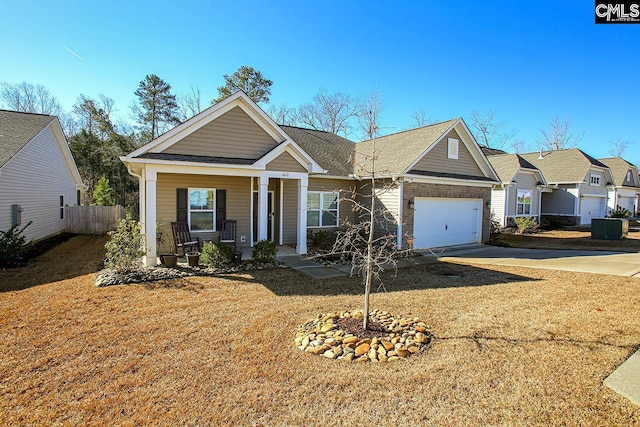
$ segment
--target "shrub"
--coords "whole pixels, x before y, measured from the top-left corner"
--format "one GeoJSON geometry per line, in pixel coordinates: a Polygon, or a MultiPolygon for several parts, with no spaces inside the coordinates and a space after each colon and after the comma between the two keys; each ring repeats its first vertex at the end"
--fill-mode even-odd
{"type": "Polygon", "coordinates": [[[503,228],[499,221],[495,218],[495,214],[491,211],[490,220],[490,236],[494,236],[502,231],[503,228]]]}
{"type": "Polygon", "coordinates": [[[514,220],[516,224],[518,234],[519,233],[532,233],[536,231],[539,225],[535,217],[515,217],[514,220]]]}
{"type": "Polygon", "coordinates": [[[277,243],[273,241],[261,240],[255,244],[252,253],[252,257],[255,262],[260,262],[267,263],[276,261],[277,249],[277,243]]]}
{"type": "Polygon", "coordinates": [[[144,253],[143,246],[143,237],[140,233],[140,224],[136,221],[128,218],[120,221],[115,231],[109,232],[110,240],[104,245],[107,251],[105,262],[106,267],[117,270],[123,270],[137,268],[141,266],[141,257],[144,253]]]}
{"type": "Polygon", "coordinates": [[[33,223],[30,220],[26,225],[21,228],[17,225],[12,226],[8,231],[0,231],[0,268],[14,267],[19,265],[26,250],[27,239],[24,235],[24,230],[33,223]]]}
{"type": "Polygon", "coordinates": [[[219,242],[204,242],[201,253],[200,260],[203,264],[212,267],[218,267],[218,268],[227,266],[233,263],[234,257],[234,249],[232,246],[219,242]]]}
{"type": "Polygon", "coordinates": [[[311,243],[313,247],[319,250],[331,250],[335,242],[335,236],[331,233],[327,231],[323,230],[319,230],[311,233],[310,238],[311,243]]]}
{"type": "Polygon", "coordinates": [[[94,199],[95,205],[100,206],[111,206],[115,205],[114,191],[110,184],[108,179],[104,176],[99,179],[94,192],[94,199]]]}
{"type": "Polygon", "coordinates": [[[631,212],[627,209],[623,207],[619,206],[618,205],[616,209],[611,211],[609,215],[611,219],[612,218],[627,218],[631,216],[631,212]]]}

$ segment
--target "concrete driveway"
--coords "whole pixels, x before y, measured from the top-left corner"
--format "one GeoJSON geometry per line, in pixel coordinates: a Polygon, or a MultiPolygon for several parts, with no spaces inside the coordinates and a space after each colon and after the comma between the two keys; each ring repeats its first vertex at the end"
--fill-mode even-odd
{"type": "MultiPolygon", "coordinates": [[[[634,277],[640,277],[640,253],[628,253],[597,251],[534,249],[508,248],[483,245],[473,245],[473,247],[448,250],[441,253],[435,252],[440,261],[462,262],[472,264],[483,264],[513,266],[606,274],[634,277]]],[[[434,256],[429,253],[424,256],[434,256]]]]}

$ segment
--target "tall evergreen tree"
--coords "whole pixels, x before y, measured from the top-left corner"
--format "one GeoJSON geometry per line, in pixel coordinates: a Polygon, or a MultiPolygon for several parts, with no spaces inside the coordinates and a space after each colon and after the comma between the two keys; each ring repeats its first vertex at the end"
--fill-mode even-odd
{"type": "Polygon", "coordinates": [[[256,70],[252,67],[248,66],[241,66],[238,70],[231,75],[224,75],[225,85],[218,88],[218,98],[211,101],[214,104],[221,101],[239,90],[244,91],[254,102],[258,103],[263,102],[268,103],[271,92],[272,81],[264,78],[261,72],[256,70]]]}
{"type": "Polygon", "coordinates": [[[180,123],[177,114],[178,106],[175,95],[171,95],[171,86],[156,75],[151,73],[144,78],[140,83],[138,89],[134,92],[138,99],[132,108],[133,112],[137,119],[145,135],[149,139],[154,139],[164,132],[168,126],[180,123]]]}

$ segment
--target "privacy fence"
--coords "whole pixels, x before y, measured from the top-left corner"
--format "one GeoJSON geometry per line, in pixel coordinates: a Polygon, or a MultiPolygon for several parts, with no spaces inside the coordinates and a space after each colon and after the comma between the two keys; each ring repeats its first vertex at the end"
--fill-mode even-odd
{"type": "Polygon", "coordinates": [[[66,231],[75,234],[91,234],[100,235],[116,228],[119,221],[126,217],[126,209],[122,206],[118,205],[116,206],[67,206],[65,215],[66,221],[66,231]]]}

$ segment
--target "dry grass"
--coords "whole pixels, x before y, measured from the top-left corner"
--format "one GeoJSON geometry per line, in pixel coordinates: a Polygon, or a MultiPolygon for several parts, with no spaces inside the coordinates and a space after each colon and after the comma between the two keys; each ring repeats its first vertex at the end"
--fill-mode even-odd
{"type": "Polygon", "coordinates": [[[590,250],[617,251],[622,252],[640,252],[640,232],[636,230],[629,232],[627,238],[622,240],[603,240],[591,239],[591,230],[575,230],[559,230],[541,231],[535,234],[530,235],[514,234],[499,234],[492,237],[493,243],[510,247],[530,248],[541,249],[567,249],[590,250]]]}
{"type": "MultiPolygon", "coordinates": [[[[319,313],[361,307],[361,287],[355,279],[316,281],[291,270],[267,271],[216,278],[193,278],[150,285],[132,285],[98,289],[93,287],[94,273],[74,276],[58,270],[52,281],[36,276],[56,267],[50,252],[47,257],[20,271],[0,272],[0,335],[4,346],[0,360],[0,425],[531,425],[640,425],[640,409],[601,384],[640,344],[640,280],[631,278],[506,267],[481,268],[444,263],[402,271],[397,279],[387,278],[387,292],[372,294],[372,305],[399,314],[413,314],[429,321],[437,338],[426,355],[393,364],[360,364],[332,361],[300,352],[292,345],[296,328],[319,313]],[[447,277],[452,272],[462,278],[447,277]]],[[[89,260],[84,251],[75,251],[66,257],[79,256],[76,268],[82,269],[89,260]]],[[[77,237],[52,251],[63,252],[77,243],[77,237]]],[[[86,238],[81,247],[100,246],[96,238],[86,238]]]]}

